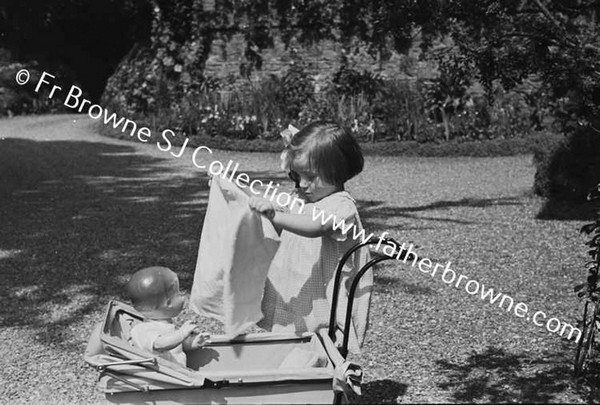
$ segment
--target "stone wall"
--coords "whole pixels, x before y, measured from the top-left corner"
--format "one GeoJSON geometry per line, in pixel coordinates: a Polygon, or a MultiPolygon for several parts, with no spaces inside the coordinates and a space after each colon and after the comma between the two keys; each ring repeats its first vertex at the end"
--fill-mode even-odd
{"type": "MultiPolygon", "coordinates": [[[[279,36],[275,36],[274,47],[262,51],[263,64],[261,70],[255,70],[251,75],[250,79],[255,82],[270,75],[282,76],[290,66],[292,49],[294,49],[307,65],[309,74],[313,76],[318,88],[339,70],[343,49],[341,44],[328,40],[309,46],[302,46],[293,40],[288,50],[279,36]]],[[[413,80],[419,78],[432,76],[432,68],[424,62],[418,60],[420,51],[417,41],[406,56],[394,52],[388,61],[378,60],[369,55],[364,45],[356,47],[357,51],[346,55],[351,66],[358,71],[367,70],[381,75],[386,78],[413,80]]],[[[242,35],[236,35],[229,41],[215,40],[212,45],[211,52],[207,61],[205,71],[207,76],[223,78],[231,75],[237,77],[240,82],[245,80],[240,78],[240,64],[243,60],[245,45],[242,35]]]]}

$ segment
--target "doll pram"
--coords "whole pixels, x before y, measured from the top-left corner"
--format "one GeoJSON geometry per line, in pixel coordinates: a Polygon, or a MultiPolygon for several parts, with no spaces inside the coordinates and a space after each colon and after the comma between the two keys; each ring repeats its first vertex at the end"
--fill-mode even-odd
{"type": "MultiPolygon", "coordinates": [[[[236,339],[214,336],[206,347],[188,354],[187,368],[155,356],[131,345],[129,341],[129,332],[136,322],[143,322],[143,316],[127,305],[117,301],[109,302],[103,323],[96,328],[90,337],[84,358],[86,362],[100,372],[98,385],[110,403],[183,403],[187,404],[226,403],[309,403],[313,404],[340,403],[343,395],[333,390],[334,381],[345,361],[354,293],[363,274],[376,263],[393,257],[379,256],[368,262],[356,275],[350,288],[342,346],[338,349],[332,340],[336,330],[336,311],[343,265],[355,250],[377,242],[370,240],[356,245],[348,251],[340,261],[335,274],[333,299],[329,327],[316,333],[294,334],[262,333],[245,335],[236,339]],[[282,368],[282,362],[293,357],[294,352],[309,353],[310,361],[282,368]]],[[[393,240],[387,239],[382,243],[398,245],[393,240]]]]}

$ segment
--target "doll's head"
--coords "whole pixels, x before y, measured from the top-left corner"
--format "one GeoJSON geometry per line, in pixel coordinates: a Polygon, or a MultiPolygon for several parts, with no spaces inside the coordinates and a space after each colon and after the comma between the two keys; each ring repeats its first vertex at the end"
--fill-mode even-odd
{"type": "Polygon", "coordinates": [[[176,317],[182,310],[186,302],[185,295],[179,291],[179,282],[177,274],[165,267],[150,267],[139,270],[132,275],[127,285],[127,290],[134,307],[148,318],[159,320],[170,319],[176,317]]]}
{"type": "Polygon", "coordinates": [[[316,201],[336,191],[343,189],[344,183],[361,172],[363,168],[364,160],[360,147],[352,135],[335,124],[326,122],[313,122],[292,136],[282,155],[282,167],[289,172],[291,178],[309,201],[316,201]]]}

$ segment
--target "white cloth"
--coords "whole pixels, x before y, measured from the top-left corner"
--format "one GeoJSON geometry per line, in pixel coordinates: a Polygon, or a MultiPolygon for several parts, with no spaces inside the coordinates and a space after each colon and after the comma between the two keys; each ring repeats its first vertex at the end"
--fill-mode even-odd
{"type": "Polygon", "coordinates": [[[347,400],[349,400],[348,396],[352,393],[359,395],[361,395],[361,389],[363,372],[360,366],[354,363],[346,361],[334,368],[334,376],[332,386],[334,392],[343,392],[347,400]]]}
{"type": "Polygon", "coordinates": [[[233,183],[215,176],[212,181],[207,210],[203,225],[190,301],[190,306],[196,313],[217,319],[224,323],[226,336],[233,337],[244,332],[262,318],[261,303],[267,272],[278,245],[279,236],[269,220],[250,210],[248,203],[248,196],[233,183]]]}
{"type": "Polygon", "coordinates": [[[280,368],[307,368],[326,367],[327,363],[327,359],[324,355],[320,355],[313,351],[295,347],[289,352],[283,360],[279,367],[280,368]]]}
{"type": "MultiPolygon", "coordinates": [[[[257,325],[266,329],[277,332],[312,332],[328,327],[333,290],[334,273],[341,258],[351,247],[363,239],[358,235],[363,229],[354,200],[349,193],[344,191],[334,193],[313,204],[306,204],[302,213],[313,217],[313,210],[323,210],[326,219],[329,215],[334,215],[337,222],[344,220],[345,226],[352,225],[357,227],[344,235],[339,229],[326,236],[314,238],[304,237],[282,230],[280,246],[270,267],[262,305],[264,317],[257,325]],[[355,231],[358,238],[354,239],[355,231]]],[[[349,350],[356,353],[360,351],[367,329],[373,277],[370,269],[359,282],[353,307],[349,341],[349,350]]],[[[354,277],[358,271],[369,259],[368,248],[361,248],[346,263],[343,273],[337,311],[337,325],[343,329],[347,302],[348,290],[354,277]]]]}
{"type": "Polygon", "coordinates": [[[176,328],[174,324],[166,322],[150,321],[145,321],[134,326],[131,331],[131,341],[135,346],[162,358],[179,364],[186,367],[187,357],[183,349],[183,345],[181,344],[170,350],[161,352],[154,350],[154,342],[159,336],[176,331],[176,328]]]}

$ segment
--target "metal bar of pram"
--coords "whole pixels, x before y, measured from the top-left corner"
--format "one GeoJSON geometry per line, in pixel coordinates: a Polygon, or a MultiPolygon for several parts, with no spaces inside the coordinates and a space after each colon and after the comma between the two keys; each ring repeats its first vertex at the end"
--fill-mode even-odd
{"type": "MultiPolygon", "coordinates": [[[[355,245],[344,254],[337,267],[334,276],[334,283],[332,300],[332,304],[330,312],[329,326],[328,333],[333,342],[335,339],[337,307],[341,280],[341,277],[345,263],[354,252],[363,247],[374,244],[384,244],[394,247],[395,253],[400,244],[391,238],[385,238],[381,239],[371,237],[366,241],[355,245]]],[[[402,250],[398,255],[394,254],[389,256],[386,255],[373,259],[360,269],[352,282],[357,284],[360,279],[368,269],[378,262],[390,259],[401,259],[405,257],[407,252],[402,250]]],[[[349,293],[348,300],[348,304],[351,310],[355,288],[349,293]]],[[[346,336],[349,332],[349,322],[345,323],[344,340],[347,340],[346,336]]],[[[351,313],[347,309],[346,318],[351,313]]],[[[341,354],[346,357],[346,352],[341,354]]]]}
{"type": "Polygon", "coordinates": [[[386,260],[393,259],[393,257],[383,256],[371,260],[364,266],[360,270],[354,278],[349,291],[349,295],[344,326],[343,341],[340,351],[341,355],[345,358],[347,356],[350,331],[352,315],[352,311],[355,292],[361,277],[372,267],[379,262],[386,260]]]}
{"type": "Polygon", "coordinates": [[[346,252],[340,260],[334,274],[334,282],[333,289],[332,304],[330,312],[329,327],[328,331],[330,339],[335,342],[336,319],[337,305],[339,294],[339,287],[341,276],[342,271],[344,265],[348,259],[354,252],[360,248],[369,244],[373,243],[370,237],[366,242],[362,243],[358,243],[346,252]]]}
{"type": "Polygon", "coordinates": [[[151,363],[156,366],[157,364],[156,358],[144,358],[146,359],[132,360],[128,360],[118,361],[107,363],[97,365],[96,368],[98,371],[102,371],[106,369],[107,367],[125,365],[138,365],[144,363],[151,363]]]}
{"type": "Polygon", "coordinates": [[[123,377],[121,377],[114,373],[106,371],[104,371],[104,374],[113,378],[123,383],[133,387],[138,390],[142,392],[146,392],[150,391],[149,387],[147,386],[142,386],[138,384],[132,382],[123,377]]]}

